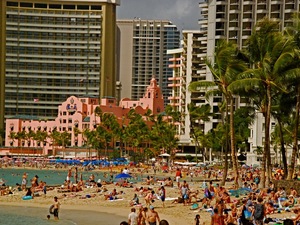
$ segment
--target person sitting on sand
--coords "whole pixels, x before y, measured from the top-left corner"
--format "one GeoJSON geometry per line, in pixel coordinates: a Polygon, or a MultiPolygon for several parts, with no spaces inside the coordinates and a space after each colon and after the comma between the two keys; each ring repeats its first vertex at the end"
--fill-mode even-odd
{"type": "Polygon", "coordinates": [[[11,191],[11,187],[7,186],[3,189],[1,189],[0,194],[0,196],[8,195],[13,194],[12,189],[11,191]]]}
{"type": "Polygon", "coordinates": [[[105,199],[105,200],[109,200],[107,199],[112,200],[117,199],[117,194],[119,193],[115,190],[117,189],[113,189],[113,191],[108,194],[104,195],[105,199]]]}
{"type": "Polygon", "coordinates": [[[294,225],[298,224],[296,223],[300,221],[300,209],[299,208],[295,208],[293,211],[296,215],[296,216],[293,220],[292,218],[294,225]]]}
{"type": "Polygon", "coordinates": [[[293,195],[290,195],[287,200],[282,203],[282,206],[291,208],[292,207],[295,205],[296,201],[293,195]]]}
{"type": "Polygon", "coordinates": [[[290,195],[294,196],[294,198],[298,196],[298,194],[296,190],[292,187],[290,189],[290,195]]]}
{"type": "Polygon", "coordinates": [[[171,178],[169,176],[165,181],[165,186],[173,187],[173,182],[171,178]]]}
{"type": "Polygon", "coordinates": [[[199,197],[200,196],[198,196],[200,192],[201,191],[197,190],[195,191],[190,191],[189,194],[189,199],[191,203],[194,197],[196,203],[197,201],[198,203],[199,197]]]}
{"type": "Polygon", "coordinates": [[[271,214],[272,214],[276,211],[275,210],[274,206],[272,202],[269,202],[265,203],[265,209],[266,207],[265,211],[266,215],[271,214]]]}
{"type": "Polygon", "coordinates": [[[139,199],[137,194],[135,193],[133,198],[130,202],[130,204],[129,202],[130,206],[137,205],[139,204],[139,199]]]}
{"type": "Polygon", "coordinates": [[[43,191],[44,187],[44,182],[42,181],[40,181],[37,187],[36,186],[34,191],[36,192],[43,191]]]}

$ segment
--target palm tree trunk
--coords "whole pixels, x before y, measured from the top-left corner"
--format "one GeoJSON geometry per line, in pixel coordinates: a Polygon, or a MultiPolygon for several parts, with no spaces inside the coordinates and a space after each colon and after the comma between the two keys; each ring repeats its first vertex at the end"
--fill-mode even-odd
{"type": "Polygon", "coordinates": [[[234,110],[233,101],[233,97],[231,96],[229,97],[230,103],[230,131],[231,149],[231,154],[233,169],[235,177],[235,183],[236,187],[239,187],[241,184],[241,180],[239,176],[238,166],[237,161],[237,156],[235,142],[234,122],[234,113],[233,108],[234,110]]]}
{"type": "MultiPolygon", "coordinates": [[[[223,186],[225,185],[228,172],[228,146],[229,148],[228,141],[228,124],[227,126],[228,118],[228,100],[226,97],[226,101],[225,118],[225,124],[224,121],[224,117],[222,123],[226,125],[225,130],[226,136],[225,140],[226,144],[225,142],[224,158],[225,162],[224,165],[224,169],[221,184],[223,186]]],[[[223,148],[222,151],[223,153],[223,148]]]]}
{"type": "Polygon", "coordinates": [[[283,129],[282,127],[282,123],[280,118],[277,119],[279,127],[280,143],[280,147],[282,158],[284,170],[284,178],[286,178],[288,173],[287,160],[286,156],[286,152],[284,142],[283,132],[282,129],[283,129]]]}
{"type": "Polygon", "coordinates": [[[300,88],[298,84],[297,89],[297,99],[295,117],[295,125],[293,135],[293,149],[291,159],[291,164],[289,168],[288,175],[287,179],[291,180],[293,177],[294,172],[295,168],[296,159],[296,155],[298,152],[298,132],[299,120],[300,102],[300,88]]]}
{"type": "Polygon", "coordinates": [[[266,183],[262,185],[268,186],[271,178],[271,165],[270,146],[270,127],[271,103],[271,88],[269,85],[267,88],[267,96],[268,100],[267,105],[267,109],[265,123],[265,135],[264,152],[266,157],[266,161],[265,172],[267,172],[266,180],[265,181],[266,183]]]}

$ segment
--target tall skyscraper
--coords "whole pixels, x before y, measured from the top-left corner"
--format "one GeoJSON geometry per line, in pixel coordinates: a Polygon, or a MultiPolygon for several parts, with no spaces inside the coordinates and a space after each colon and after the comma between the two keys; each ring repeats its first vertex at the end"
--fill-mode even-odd
{"type": "Polygon", "coordinates": [[[143,95],[150,80],[154,77],[157,79],[164,96],[165,104],[168,103],[168,98],[171,94],[171,90],[168,86],[168,78],[172,76],[172,71],[168,66],[170,56],[167,55],[167,49],[172,49],[179,48],[180,44],[180,33],[175,25],[173,25],[170,21],[154,20],[143,20],[139,19],[127,20],[117,20],[118,35],[117,33],[118,52],[117,55],[119,56],[118,61],[119,68],[117,69],[118,79],[122,83],[121,97],[130,97],[134,100],[138,99],[143,95]]]}
{"type": "Polygon", "coordinates": [[[81,96],[86,95],[100,97],[115,95],[115,42],[116,20],[116,7],[120,4],[119,0],[25,0],[0,0],[0,7],[0,86],[0,129],[3,128],[4,118],[17,115],[30,115],[54,119],[57,115],[57,106],[71,95],[81,96]]]}
{"type": "Polygon", "coordinates": [[[282,30],[292,23],[292,17],[295,12],[299,12],[300,6],[300,0],[224,0],[202,0],[199,4],[201,16],[199,20],[200,30],[205,31],[208,39],[208,56],[212,56],[214,52],[214,48],[216,40],[221,39],[229,40],[234,42],[241,48],[246,45],[246,41],[251,34],[251,32],[257,22],[265,17],[274,19],[280,22],[280,29],[282,30]]]}
{"type": "MultiPolygon", "coordinates": [[[[213,56],[215,51],[215,47],[218,40],[223,39],[236,43],[239,48],[241,49],[246,46],[247,40],[250,36],[254,27],[258,21],[266,17],[278,21],[281,31],[292,24],[292,18],[294,13],[298,13],[300,8],[300,0],[202,0],[199,4],[201,16],[199,20],[200,30],[207,39],[207,57],[213,60],[213,56]]],[[[250,145],[250,153],[247,153],[247,163],[253,164],[257,162],[257,154],[253,154],[253,150],[264,145],[264,133],[262,124],[264,123],[264,118],[261,113],[257,112],[256,118],[251,128],[251,135],[248,141],[250,145]]],[[[235,103],[235,107],[240,107],[247,103],[247,99],[236,98],[235,103]]],[[[212,80],[213,78],[209,70],[206,77],[206,80],[212,80]]],[[[211,99],[210,104],[215,104],[215,100],[211,99]]],[[[275,124],[273,121],[272,126],[275,124]]],[[[273,151],[272,154],[276,155],[273,151]]]]}
{"type": "MultiPolygon", "coordinates": [[[[222,100],[222,96],[214,96],[207,100],[203,90],[191,92],[188,89],[190,82],[201,80],[213,80],[212,75],[205,63],[206,56],[211,60],[213,59],[216,44],[218,40],[223,39],[231,41],[235,43],[241,48],[245,47],[247,39],[250,37],[252,30],[257,22],[264,17],[272,18],[280,22],[280,30],[292,24],[292,17],[294,13],[299,12],[300,6],[300,0],[234,0],[201,0],[199,4],[200,10],[200,15],[199,22],[200,30],[188,31],[183,30],[183,45],[181,49],[167,51],[171,56],[171,68],[173,68],[173,76],[168,83],[174,89],[170,98],[170,104],[185,115],[183,121],[178,127],[180,143],[187,152],[192,153],[191,147],[196,144],[191,141],[190,128],[191,121],[187,109],[189,103],[200,105],[209,103],[214,113],[213,118],[207,122],[200,121],[199,125],[206,132],[215,127],[221,120],[222,116],[219,112],[218,105],[222,100]]],[[[263,146],[264,137],[263,128],[263,116],[258,112],[255,123],[251,126],[252,131],[249,140],[251,152],[258,146],[263,146]]],[[[236,97],[235,102],[235,109],[247,104],[248,99],[236,97]]]]}

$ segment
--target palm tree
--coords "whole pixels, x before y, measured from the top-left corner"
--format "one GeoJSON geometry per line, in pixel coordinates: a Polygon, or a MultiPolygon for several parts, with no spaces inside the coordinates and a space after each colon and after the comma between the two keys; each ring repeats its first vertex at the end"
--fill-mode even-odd
{"type": "MultiPolygon", "coordinates": [[[[231,157],[233,166],[233,170],[235,174],[235,180],[236,185],[240,185],[238,181],[239,175],[235,142],[234,125],[234,97],[232,92],[229,87],[237,78],[239,74],[246,70],[247,67],[245,62],[239,59],[239,52],[237,46],[230,42],[226,42],[225,40],[220,40],[216,46],[216,50],[214,56],[214,62],[208,61],[206,63],[210,70],[213,76],[213,81],[199,81],[191,83],[189,87],[190,91],[196,91],[204,87],[207,91],[206,94],[207,98],[220,92],[223,96],[225,101],[226,113],[229,107],[230,117],[230,133],[231,153],[231,157]]],[[[227,113],[225,117],[227,120],[227,113]]]]}
{"type": "MultiPolygon", "coordinates": [[[[197,152],[201,145],[203,146],[203,143],[200,142],[204,142],[205,138],[202,137],[206,136],[204,134],[204,130],[199,127],[200,123],[210,121],[210,117],[212,116],[210,104],[201,105],[200,107],[196,107],[195,104],[192,103],[188,105],[188,109],[190,117],[191,123],[191,133],[196,145],[195,147],[196,157],[196,161],[198,164],[197,152]]],[[[204,151],[202,151],[202,154],[204,160],[204,151]]]]}
{"type": "Polygon", "coordinates": [[[292,67],[293,68],[288,71],[288,77],[291,78],[291,84],[294,85],[294,93],[296,93],[296,99],[295,120],[295,125],[293,133],[293,149],[292,153],[291,162],[288,173],[288,179],[292,179],[294,173],[295,167],[296,155],[298,152],[298,134],[299,126],[300,100],[300,81],[299,83],[300,71],[299,65],[300,59],[299,53],[300,45],[300,13],[296,13],[293,18],[293,26],[288,28],[286,31],[286,35],[289,37],[292,37],[292,39],[295,44],[293,47],[296,49],[297,53],[295,57],[291,57],[292,67]]]}
{"type": "Polygon", "coordinates": [[[3,140],[5,140],[5,129],[1,128],[0,129],[0,146],[4,145],[3,144],[3,140]]]}
{"type": "Polygon", "coordinates": [[[240,77],[231,87],[231,91],[244,89],[248,97],[253,93],[256,96],[252,98],[254,104],[257,104],[259,110],[263,113],[265,120],[265,134],[264,151],[262,163],[261,181],[260,184],[263,187],[268,184],[271,177],[271,167],[270,144],[270,123],[271,117],[272,97],[279,92],[284,91],[284,88],[282,84],[282,75],[285,71],[289,62],[292,49],[291,41],[283,36],[283,34],[278,31],[279,27],[277,22],[272,21],[266,18],[265,18],[257,23],[255,29],[249,39],[247,51],[246,53],[250,60],[251,68],[244,72],[240,77]],[[267,170],[267,177],[264,175],[267,170]]]}
{"type": "Polygon", "coordinates": [[[24,131],[20,131],[16,133],[16,138],[18,141],[18,145],[21,149],[21,155],[23,154],[23,150],[22,152],[23,146],[23,142],[26,138],[26,132],[24,131]]]}
{"type": "Polygon", "coordinates": [[[35,138],[33,139],[39,143],[42,143],[44,148],[45,144],[45,141],[48,137],[48,133],[45,131],[38,130],[37,132],[36,130],[36,132],[33,138],[35,138]]]}
{"type": "Polygon", "coordinates": [[[173,160],[175,157],[175,150],[178,145],[178,139],[177,135],[176,126],[172,123],[166,122],[168,121],[164,121],[164,118],[162,114],[158,114],[160,115],[157,115],[151,130],[151,143],[153,147],[156,151],[154,152],[156,156],[161,153],[161,149],[162,150],[166,153],[170,154],[170,160],[173,160]]]}

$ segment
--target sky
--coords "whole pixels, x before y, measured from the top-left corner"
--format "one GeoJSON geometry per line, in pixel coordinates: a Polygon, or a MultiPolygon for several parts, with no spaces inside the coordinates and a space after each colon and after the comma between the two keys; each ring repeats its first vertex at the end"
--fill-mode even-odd
{"type": "Polygon", "coordinates": [[[132,19],[135,17],[143,19],[148,19],[169,20],[176,25],[179,30],[199,30],[198,20],[200,16],[199,4],[199,0],[120,0],[120,6],[117,7],[117,19],[132,19]]]}

